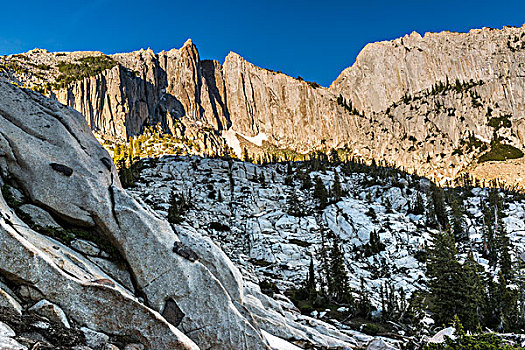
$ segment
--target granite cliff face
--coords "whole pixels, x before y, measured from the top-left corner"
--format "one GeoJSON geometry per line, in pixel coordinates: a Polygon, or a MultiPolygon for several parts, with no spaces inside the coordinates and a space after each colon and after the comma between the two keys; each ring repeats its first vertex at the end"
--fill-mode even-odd
{"type": "Polygon", "coordinates": [[[472,30],[468,33],[428,33],[423,36],[415,32],[395,40],[368,44],[359,54],[354,65],[344,70],[331,86],[331,90],[350,99],[359,110],[382,112],[394,102],[400,100],[405,94],[410,95],[431,88],[436,82],[448,80],[453,83],[457,79],[461,81],[485,81],[484,96],[500,103],[501,107],[522,113],[524,107],[525,47],[525,28],[506,27],[501,30],[486,28],[472,30]]]}
{"type": "Polygon", "coordinates": [[[85,115],[93,129],[108,137],[122,138],[139,134],[145,125],[161,123],[164,129],[174,134],[192,136],[192,129],[210,129],[209,135],[217,135],[224,130],[230,130],[248,137],[264,134],[269,142],[277,146],[305,152],[321,147],[328,141],[330,146],[341,146],[350,135],[353,127],[351,119],[344,109],[337,105],[334,95],[326,89],[287,76],[254,66],[235,53],[229,53],[223,65],[215,61],[201,61],[196,46],[189,40],[181,49],[155,54],[150,50],[111,56],[120,64],[98,75],[71,83],[67,88],[56,92],[56,99],[78,110],[85,115]]]}
{"type": "MultiPolygon", "coordinates": [[[[360,53],[354,65],[344,70],[329,88],[254,66],[235,53],[229,53],[222,65],[216,61],[201,60],[196,46],[189,39],[182,48],[156,54],[149,50],[110,55],[116,64],[111,68],[51,90],[51,96],[84,114],[92,129],[106,139],[121,140],[142,133],[147,126],[160,124],[164,130],[187,142],[198,145],[198,154],[222,154],[229,146],[240,156],[245,145],[253,152],[264,153],[269,146],[300,153],[337,148],[368,161],[382,161],[442,181],[455,178],[462,173],[476,174],[481,179],[489,179],[493,163],[478,164],[479,157],[490,148],[490,143],[496,141],[522,149],[525,141],[522,128],[525,104],[525,28],[504,28],[500,30],[487,28],[472,30],[468,33],[428,33],[423,37],[416,33],[395,40],[369,44],[360,53]],[[490,126],[491,118],[504,118],[511,122],[497,128],[490,126]],[[465,144],[485,144],[475,149],[465,144]],[[475,171],[483,166],[484,172],[475,171]]],[[[4,62],[18,62],[26,71],[7,70],[12,79],[30,87],[57,79],[61,71],[55,67],[61,62],[76,62],[79,58],[102,54],[89,52],[53,54],[38,49],[25,54],[7,57],[4,62]],[[36,66],[44,62],[51,67],[50,74],[41,79],[28,62],[36,66]]],[[[509,173],[503,180],[508,181],[520,177],[509,173]]],[[[512,184],[523,185],[521,178],[512,184]]]]}
{"type": "MultiPolygon", "coordinates": [[[[110,56],[117,63],[110,69],[104,70],[99,74],[72,81],[65,87],[51,87],[51,95],[59,101],[82,112],[93,130],[105,138],[123,140],[141,133],[145,126],[160,123],[164,129],[172,134],[196,138],[198,131],[204,130],[211,143],[204,146],[219,148],[225,146],[217,139],[221,131],[229,130],[249,138],[260,134],[274,145],[305,152],[324,146],[342,146],[352,133],[355,123],[345,109],[336,103],[336,96],[325,88],[278,73],[254,66],[235,53],[230,53],[222,66],[218,61],[201,60],[195,45],[189,39],[182,48],[154,54],[150,49],[110,56]]],[[[30,70],[22,74],[13,74],[19,83],[32,86],[58,81],[61,71],[57,67],[63,62],[75,64],[79,58],[103,55],[97,52],[82,52],[59,54],[38,50],[27,53],[19,63],[27,68],[27,62],[50,65],[52,73],[41,79],[38,74],[30,70]]]]}
{"type": "MultiPolygon", "coordinates": [[[[88,77],[70,84],[64,89],[58,90],[55,94],[56,99],[65,104],[78,110],[85,115],[93,130],[108,138],[124,140],[142,132],[145,126],[160,123],[164,130],[176,135],[185,135],[194,139],[198,138],[198,129],[208,127],[214,130],[221,130],[228,122],[223,100],[224,92],[219,91],[215,83],[209,84],[220,71],[220,67],[209,61],[201,62],[195,46],[189,39],[181,49],[155,54],[150,50],[142,50],[135,52],[113,55],[112,57],[118,64],[96,76],[88,77]]],[[[210,148],[221,148],[221,141],[209,133],[210,140],[208,145],[204,140],[204,146],[210,148]]]]}
{"type": "Polygon", "coordinates": [[[293,78],[281,73],[277,73],[254,66],[235,53],[231,53],[226,57],[223,67],[224,81],[227,93],[227,104],[230,115],[233,131],[249,137],[264,134],[269,142],[280,147],[293,149],[300,152],[306,152],[329,145],[333,147],[343,146],[350,138],[357,126],[356,119],[337,104],[335,96],[326,89],[304,81],[293,78]]]}
{"type": "Polygon", "coordinates": [[[2,184],[7,186],[9,194],[13,187],[20,195],[20,201],[32,206],[47,216],[53,215],[60,223],[50,231],[42,221],[31,222],[17,211],[18,203],[12,201],[10,206],[1,199],[0,253],[4,258],[0,264],[0,274],[9,283],[38,291],[35,302],[43,298],[59,305],[75,324],[100,332],[132,337],[149,349],[197,349],[195,342],[201,347],[220,349],[243,348],[247,349],[266,348],[266,343],[257,326],[251,324],[242,308],[243,301],[242,284],[230,262],[217,247],[194,232],[186,232],[179,237],[176,227],[160,219],[126,194],[120,185],[115,168],[107,153],[94,138],[81,114],[32,92],[27,92],[0,81],[0,144],[2,184]],[[92,245],[106,240],[105,257],[113,251],[114,259],[105,260],[76,245],[77,250],[94,259],[72,251],[68,237],[80,235],[88,239],[82,245],[92,245]],[[199,250],[199,258],[191,259],[172,248],[179,243],[187,250],[199,250]],[[118,274],[112,267],[116,262],[122,265],[118,274]],[[192,249],[180,241],[191,241],[192,249]],[[59,238],[60,242],[48,237],[59,238]]]}
{"type": "MultiPolygon", "coordinates": [[[[371,148],[381,159],[431,177],[439,181],[456,177],[464,171],[483,180],[498,178],[489,173],[501,173],[501,168],[506,162],[478,164],[477,160],[483,151],[470,149],[466,150],[464,146],[474,141],[488,144],[497,140],[522,149],[524,142],[523,126],[525,111],[525,29],[506,27],[501,30],[487,28],[472,30],[468,33],[428,33],[423,37],[416,33],[395,40],[369,44],[362,50],[353,66],[345,69],[331,86],[330,90],[345,97],[358,109],[379,119],[390,118],[370,129],[388,139],[371,148]],[[505,118],[509,121],[504,127],[494,126],[496,118],[505,118]]],[[[506,183],[522,186],[522,175],[506,170],[502,178],[506,183]]]]}

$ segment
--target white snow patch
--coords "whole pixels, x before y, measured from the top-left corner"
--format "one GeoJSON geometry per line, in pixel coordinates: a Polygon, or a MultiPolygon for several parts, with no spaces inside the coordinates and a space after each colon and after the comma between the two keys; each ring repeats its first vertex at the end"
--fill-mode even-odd
{"type": "Polygon", "coordinates": [[[263,141],[267,141],[268,139],[267,135],[263,133],[260,133],[253,137],[249,137],[241,134],[238,134],[242,136],[242,137],[246,139],[252,143],[257,145],[257,146],[261,147],[263,141]]]}
{"type": "Polygon", "coordinates": [[[479,140],[486,143],[490,143],[492,141],[490,140],[485,138],[477,134],[473,135],[479,140]]]}
{"type": "Polygon", "coordinates": [[[431,338],[427,341],[430,343],[444,343],[447,337],[452,338],[450,339],[455,339],[454,332],[455,334],[455,328],[453,327],[449,327],[442,330],[437,333],[431,338]]]}
{"type": "Polygon", "coordinates": [[[227,144],[239,158],[240,156],[241,158],[242,152],[239,140],[237,135],[239,135],[250,142],[260,147],[262,146],[263,141],[268,141],[268,136],[264,133],[260,133],[253,137],[250,137],[236,132],[232,130],[223,130],[222,135],[225,139],[227,144]]]}
{"type": "Polygon", "coordinates": [[[222,135],[226,141],[227,144],[233,151],[238,157],[241,157],[242,151],[241,149],[239,140],[237,138],[237,134],[235,131],[231,130],[222,130],[222,135]]]}

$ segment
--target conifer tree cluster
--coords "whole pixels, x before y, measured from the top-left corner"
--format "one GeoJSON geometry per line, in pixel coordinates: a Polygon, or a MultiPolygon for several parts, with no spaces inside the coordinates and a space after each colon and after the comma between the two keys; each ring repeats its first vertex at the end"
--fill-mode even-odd
{"type": "Polygon", "coordinates": [[[417,191],[414,198],[413,202],[411,203],[409,208],[409,212],[416,215],[421,215],[425,214],[425,207],[423,198],[420,192],[418,191],[417,191]]]}
{"type": "Polygon", "coordinates": [[[479,332],[476,334],[470,334],[470,332],[466,332],[461,322],[456,315],[453,319],[453,325],[456,330],[454,338],[447,337],[443,343],[432,343],[426,344],[421,348],[424,350],[472,350],[470,349],[478,350],[519,350],[524,348],[517,345],[511,345],[504,341],[501,337],[494,333],[485,333],[479,332]]]}
{"type": "Polygon", "coordinates": [[[315,183],[313,193],[314,198],[318,201],[318,207],[319,209],[323,209],[327,206],[328,202],[328,192],[322,180],[319,176],[316,176],[314,180],[315,183]]]}
{"type": "Polygon", "coordinates": [[[364,247],[365,252],[365,256],[370,256],[378,253],[384,250],[385,248],[385,244],[381,241],[380,236],[378,232],[374,230],[370,232],[370,236],[369,241],[364,247]]]}
{"type": "MultiPolygon", "coordinates": [[[[349,285],[349,278],[341,243],[339,239],[330,233],[330,239],[323,234],[322,239],[323,241],[321,251],[318,252],[320,263],[316,268],[312,259],[309,266],[309,270],[303,286],[293,292],[291,296],[294,301],[302,311],[307,313],[311,312],[313,308],[325,308],[329,306],[345,306],[352,310],[356,309],[356,301],[353,296],[353,291],[349,285]]],[[[367,308],[365,304],[371,305],[369,300],[361,296],[359,302],[362,308],[367,308]]]]}
{"type": "Polygon", "coordinates": [[[177,193],[173,191],[170,196],[169,203],[168,216],[167,218],[169,223],[175,224],[179,224],[184,221],[184,215],[191,207],[191,192],[186,196],[182,193],[177,193]]]}
{"type": "Polygon", "coordinates": [[[332,240],[332,246],[329,255],[329,274],[327,294],[332,301],[339,304],[351,304],[353,300],[349,285],[349,279],[344,261],[344,256],[341,249],[339,240],[334,237],[332,240]]]}
{"type": "Polygon", "coordinates": [[[308,214],[308,210],[302,205],[304,204],[300,202],[295,190],[292,190],[290,194],[287,198],[287,200],[288,214],[297,217],[303,217],[307,215],[308,214]]]}
{"type": "Polygon", "coordinates": [[[339,95],[337,99],[337,104],[345,108],[348,112],[352,114],[357,115],[364,117],[365,116],[364,112],[360,112],[353,106],[352,101],[348,99],[349,100],[345,99],[342,95],[339,95]]]}
{"type": "MultiPolygon", "coordinates": [[[[433,245],[428,252],[427,271],[429,283],[430,310],[437,325],[449,325],[456,315],[467,330],[474,331],[481,327],[485,327],[502,332],[516,330],[525,327],[523,280],[519,277],[522,272],[511,259],[509,239],[506,233],[503,221],[503,202],[498,190],[491,190],[484,206],[484,232],[483,255],[488,259],[491,269],[488,273],[475,259],[472,250],[467,254],[467,258],[461,263],[458,257],[457,243],[467,240],[460,205],[455,199],[451,200],[452,226],[433,235],[433,245]]],[[[435,196],[434,204],[442,199],[435,196]]]]}
{"type": "MultiPolygon", "coordinates": [[[[512,258],[510,241],[505,229],[502,197],[498,191],[490,191],[487,199],[482,201],[484,226],[482,247],[469,240],[464,201],[467,195],[463,190],[444,189],[421,182],[422,186],[406,194],[414,194],[408,206],[408,212],[417,215],[425,215],[427,226],[433,229],[432,244],[419,249],[425,253],[419,261],[427,263],[428,290],[416,291],[407,298],[403,289],[396,289],[394,283],[386,282],[381,287],[381,312],[379,317],[382,322],[391,321],[406,325],[413,332],[423,327],[422,321],[428,311],[438,326],[449,325],[457,318],[466,330],[473,332],[481,327],[503,332],[517,330],[525,327],[525,275],[512,258]],[[477,261],[480,254],[490,262],[490,270],[486,271],[477,261]]],[[[362,186],[406,186],[402,173],[395,168],[376,164],[368,165],[352,160],[342,160],[341,153],[332,150],[328,155],[319,154],[304,162],[298,163],[287,162],[281,171],[287,174],[285,182],[289,190],[286,200],[288,214],[299,217],[312,214],[306,212],[304,201],[298,197],[298,189],[307,190],[316,204],[314,214],[320,216],[327,206],[344,198],[346,185],[339,174],[347,175],[357,172],[366,174],[360,179],[362,186]],[[333,178],[327,176],[326,168],[333,166],[333,178]]],[[[293,299],[303,312],[309,313],[315,309],[335,308],[341,306],[349,307],[348,316],[377,320],[365,280],[361,280],[361,288],[353,291],[349,285],[349,272],[346,267],[344,253],[348,248],[329,229],[321,228],[322,243],[315,260],[311,259],[307,275],[302,286],[294,291],[293,299]]],[[[380,238],[380,231],[371,231],[369,242],[353,252],[358,252],[357,256],[370,258],[382,268],[381,253],[386,247],[380,238]]],[[[379,277],[388,279],[388,268],[385,264],[385,273],[379,277]]],[[[375,212],[370,208],[369,216],[376,217],[375,212]]],[[[416,176],[407,181],[418,181],[416,176]]],[[[384,206],[389,206],[386,200],[384,206]]]]}
{"type": "Polygon", "coordinates": [[[391,282],[387,282],[381,285],[380,292],[381,302],[382,316],[383,320],[394,320],[399,321],[403,319],[408,310],[409,305],[404,291],[402,288],[397,292],[391,282]]]}
{"type": "Polygon", "coordinates": [[[134,186],[136,181],[140,175],[140,172],[143,166],[139,156],[141,145],[131,141],[127,144],[115,144],[113,157],[118,173],[120,182],[124,188],[128,188],[134,186]]]}

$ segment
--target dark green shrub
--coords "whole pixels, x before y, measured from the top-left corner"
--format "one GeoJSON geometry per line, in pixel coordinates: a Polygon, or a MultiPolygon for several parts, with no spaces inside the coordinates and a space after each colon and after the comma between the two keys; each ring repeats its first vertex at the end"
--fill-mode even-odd
{"type": "Polygon", "coordinates": [[[371,218],[372,220],[376,220],[377,219],[377,215],[375,211],[372,207],[369,207],[368,211],[365,214],[371,218]]]}
{"type": "Polygon", "coordinates": [[[19,207],[22,203],[19,203],[15,198],[11,192],[10,189],[9,185],[5,184],[2,187],[2,195],[8,206],[15,209],[19,207]]]}
{"type": "Polygon", "coordinates": [[[512,124],[510,120],[511,115],[502,115],[504,116],[497,117],[493,117],[489,119],[488,125],[496,130],[497,130],[503,127],[504,128],[509,128],[513,125],[512,124]]]}
{"type": "Polygon", "coordinates": [[[228,225],[217,222],[210,222],[209,227],[210,229],[221,232],[226,232],[230,231],[230,227],[228,225]]]}
{"type": "Polygon", "coordinates": [[[110,69],[118,63],[110,57],[105,55],[99,56],[90,56],[81,58],[76,61],[79,63],[59,62],[57,66],[60,73],[53,88],[57,89],[66,87],[71,82],[80,80],[87,77],[98,75],[105,70],[110,69]]]}
{"type": "Polygon", "coordinates": [[[426,250],[418,250],[414,255],[414,257],[417,261],[421,263],[425,263],[427,259],[427,256],[428,254],[426,250]]]}
{"type": "Polygon", "coordinates": [[[364,324],[361,330],[364,333],[368,335],[375,336],[377,335],[379,331],[379,327],[375,324],[371,323],[367,323],[365,324],[364,324]]]}
{"type": "Polygon", "coordinates": [[[523,157],[523,152],[519,149],[513,146],[507,144],[503,144],[498,141],[492,141],[491,150],[482,155],[479,159],[479,163],[490,161],[504,161],[510,159],[517,159],[523,157]]]}
{"type": "Polygon", "coordinates": [[[262,292],[267,295],[272,296],[275,294],[280,292],[277,286],[274,282],[266,280],[263,280],[259,282],[259,286],[260,286],[262,292]]]}

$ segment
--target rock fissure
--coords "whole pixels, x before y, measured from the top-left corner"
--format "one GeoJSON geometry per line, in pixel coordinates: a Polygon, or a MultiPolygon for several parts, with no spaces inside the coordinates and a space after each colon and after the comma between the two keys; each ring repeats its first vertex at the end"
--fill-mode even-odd
{"type": "Polygon", "coordinates": [[[9,118],[9,114],[0,108],[0,116],[24,132],[35,138],[36,138],[41,141],[48,142],[52,143],[54,141],[50,140],[49,140],[30,129],[21,124],[16,122],[13,118],[9,118]]]}
{"type": "Polygon", "coordinates": [[[115,201],[115,197],[113,185],[113,174],[111,174],[111,184],[108,188],[108,190],[111,206],[111,211],[116,224],[120,229],[120,224],[117,213],[115,208],[116,206],[115,201]]]}

